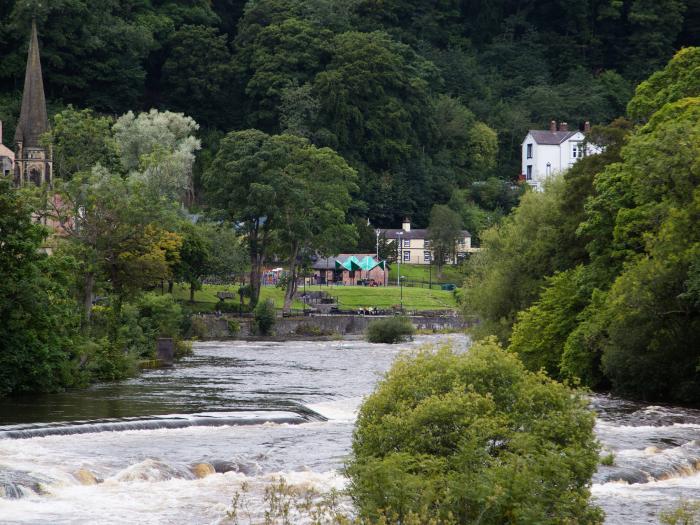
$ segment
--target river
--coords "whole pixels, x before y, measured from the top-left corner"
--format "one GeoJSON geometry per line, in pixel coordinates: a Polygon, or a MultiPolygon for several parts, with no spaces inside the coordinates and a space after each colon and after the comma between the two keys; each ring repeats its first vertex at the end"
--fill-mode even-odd
{"type": "MultiPolygon", "coordinates": [[[[141,377],[115,384],[96,385],[88,390],[38,397],[0,401],[0,523],[46,523],[203,524],[223,522],[236,493],[244,492],[245,511],[255,516],[263,507],[266,486],[283,476],[293,486],[313,487],[320,491],[343,488],[345,481],[339,471],[349,451],[356,408],[402,349],[449,339],[464,349],[469,342],[462,336],[422,336],[404,346],[370,345],[362,341],[266,342],[197,342],[193,355],[169,369],[147,371],[141,377]],[[217,472],[200,479],[193,473],[201,463],[211,465],[217,472]]],[[[596,395],[591,401],[599,416],[596,429],[601,442],[615,454],[614,466],[601,467],[594,480],[593,495],[607,513],[606,524],[657,523],[657,514],[680,498],[700,498],[700,446],[695,440],[700,429],[700,412],[638,404],[596,395]]]]}

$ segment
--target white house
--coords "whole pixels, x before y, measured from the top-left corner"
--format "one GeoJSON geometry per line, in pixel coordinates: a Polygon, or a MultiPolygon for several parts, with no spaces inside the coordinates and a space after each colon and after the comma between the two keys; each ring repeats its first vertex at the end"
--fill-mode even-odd
{"type": "Polygon", "coordinates": [[[549,177],[559,172],[565,171],[582,158],[588,155],[600,153],[602,148],[589,143],[584,146],[585,135],[590,129],[590,125],[587,121],[583,131],[569,131],[567,123],[562,122],[557,131],[557,122],[552,120],[549,130],[530,130],[522,144],[522,166],[521,177],[536,190],[541,190],[543,182],[549,177]]]}
{"type": "MultiPolygon", "coordinates": [[[[429,235],[427,229],[412,229],[410,219],[405,218],[400,229],[381,229],[377,230],[377,239],[379,239],[379,235],[384,235],[387,241],[394,243],[398,242],[398,256],[402,263],[419,264],[427,265],[433,261],[434,255],[430,245],[429,235]]],[[[457,240],[455,247],[455,255],[454,259],[446,262],[453,264],[457,264],[469,253],[478,250],[471,246],[471,233],[463,229],[460,236],[457,240]]]]}

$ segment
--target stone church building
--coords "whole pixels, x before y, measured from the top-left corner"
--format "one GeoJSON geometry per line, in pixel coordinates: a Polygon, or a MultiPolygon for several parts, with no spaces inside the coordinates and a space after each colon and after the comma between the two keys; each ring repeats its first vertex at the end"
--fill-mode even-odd
{"type": "Polygon", "coordinates": [[[6,147],[2,145],[1,122],[0,126],[0,164],[4,177],[13,174],[15,185],[21,185],[31,183],[38,186],[43,185],[51,186],[53,182],[53,171],[52,152],[50,147],[46,148],[41,143],[41,136],[50,129],[46,106],[36,24],[33,21],[31,32],[24,86],[20,115],[14,138],[15,149],[14,154],[6,147]]]}

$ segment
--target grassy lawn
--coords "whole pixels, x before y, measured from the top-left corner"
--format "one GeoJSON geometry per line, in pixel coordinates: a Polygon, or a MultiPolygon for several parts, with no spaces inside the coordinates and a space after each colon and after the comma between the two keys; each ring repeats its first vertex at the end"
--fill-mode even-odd
{"type": "MultiPolygon", "coordinates": [[[[384,309],[400,304],[400,289],[396,287],[357,287],[351,286],[343,287],[309,286],[306,290],[323,291],[337,298],[341,309],[353,309],[363,307],[372,307],[384,309]]],[[[435,310],[456,308],[456,303],[452,292],[423,288],[403,287],[403,300],[404,308],[411,310],[435,310]]],[[[204,285],[203,289],[196,292],[194,309],[198,311],[214,311],[218,300],[215,294],[219,291],[230,291],[236,293],[239,286],[213,285],[204,285]]],[[[283,307],[284,290],[274,287],[266,286],[261,289],[261,300],[272,299],[278,309],[283,307]]],[[[176,284],[172,292],[177,300],[189,301],[189,289],[186,285],[176,284]]],[[[296,309],[302,309],[303,305],[300,301],[295,300],[292,307],[296,309]]],[[[238,305],[237,295],[235,300],[227,300],[238,305]]]]}
{"type": "MultiPolygon", "coordinates": [[[[205,284],[202,289],[195,292],[195,304],[196,310],[203,311],[214,311],[216,304],[219,300],[215,293],[221,291],[234,292],[236,298],[227,300],[230,303],[238,304],[239,300],[237,293],[239,285],[209,285],[205,284]]],[[[282,308],[284,301],[284,290],[279,288],[266,286],[261,289],[261,300],[271,299],[277,308],[282,308]]],[[[173,290],[173,294],[176,299],[183,301],[189,301],[189,286],[182,284],[176,284],[173,290]]],[[[292,308],[299,309],[303,309],[303,304],[296,299],[293,303],[292,308]]]]}
{"type": "MultiPolygon", "coordinates": [[[[406,278],[409,281],[417,281],[430,282],[431,272],[429,265],[406,264],[400,264],[401,276],[406,278]]],[[[451,283],[461,287],[464,277],[460,271],[460,266],[449,266],[445,265],[442,270],[442,277],[438,280],[436,268],[432,267],[432,283],[451,283]]],[[[398,275],[398,263],[391,264],[389,276],[391,282],[395,283],[398,275]]]]}
{"type": "MultiPolygon", "coordinates": [[[[339,286],[335,287],[316,286],[307,288],[307,290],[321,290],[338,299],[340,309],[351,309],[363,307],[389,308],[400,303],[400,289],[396,287],[383,287],[339,286]]],[[[403,304],[405,309],[414,310],[427,310],[450,309],[457,306],[452,292],[425,288],[403,287],[403,304]]]]}

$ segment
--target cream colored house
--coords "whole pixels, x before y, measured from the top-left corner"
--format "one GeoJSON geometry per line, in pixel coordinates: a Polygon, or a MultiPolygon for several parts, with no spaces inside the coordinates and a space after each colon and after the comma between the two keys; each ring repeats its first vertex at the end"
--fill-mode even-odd
{"type": "MultiPolygon", "coordinates": [[[[387,241],[400,242],[399,258],[402,264],[430,264],[434,256],[430,246],[427,229],[412,229],[410,221],[407,217],[403,222],[401,229],[380,229],[378,234],[386,236],[387,241]]],[[[456,264],[460,261],[469,253],[476,251],[471,245],[471,234],[467,231],[463,229],[462,234],[457,243],[455,252],[457,256],[448,263],[456,264]]]]}

